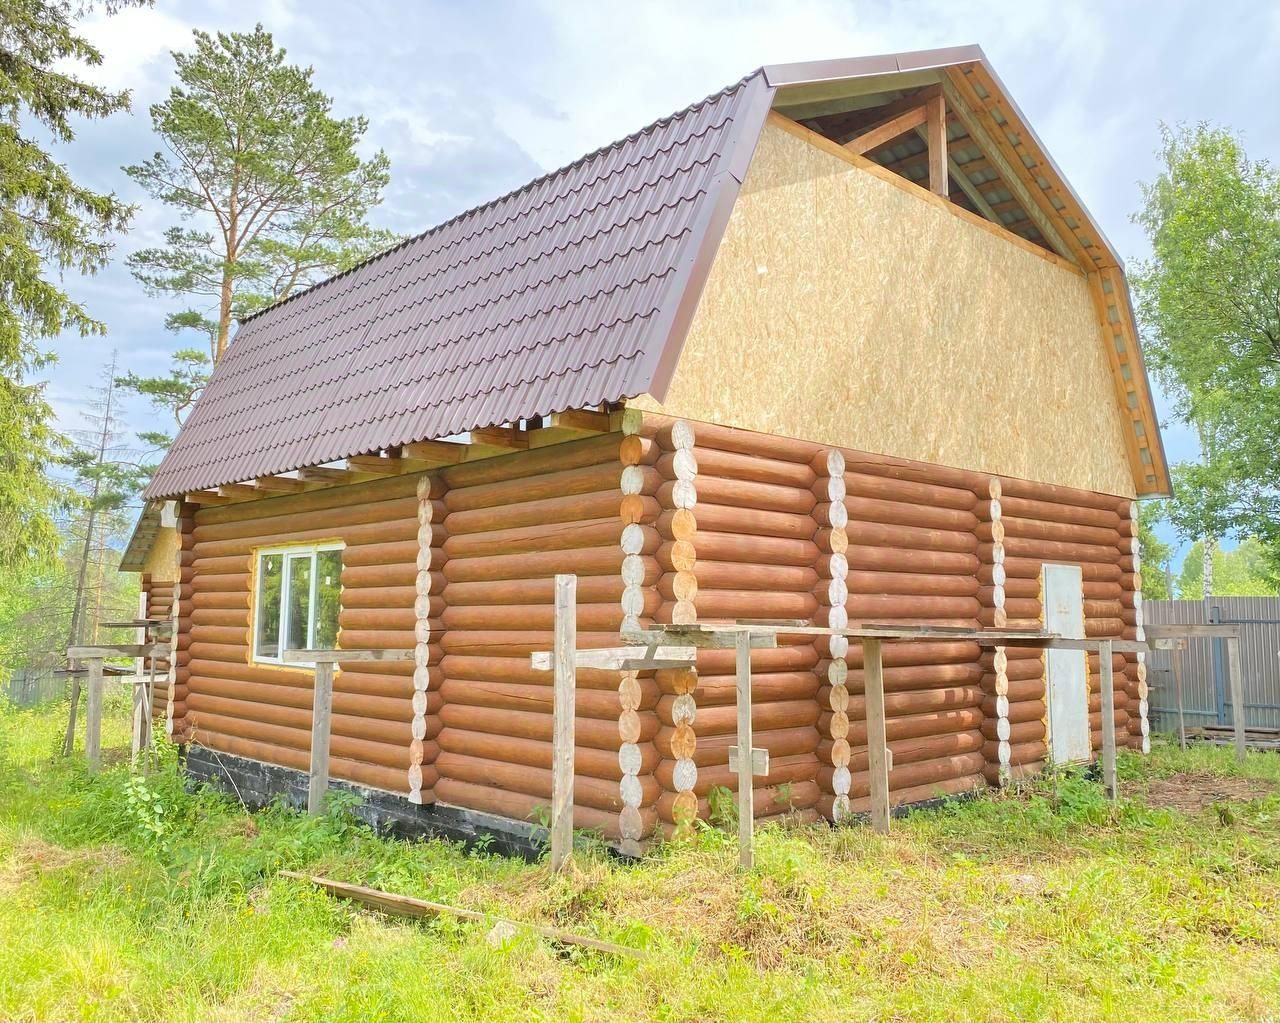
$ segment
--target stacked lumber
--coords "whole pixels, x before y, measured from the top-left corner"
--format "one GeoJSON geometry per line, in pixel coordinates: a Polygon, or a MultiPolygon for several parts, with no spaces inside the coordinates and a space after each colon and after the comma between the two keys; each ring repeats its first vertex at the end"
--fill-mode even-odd
{"type": "MultiPolygon", "coordinates": [[[[665,423],[655,435],[664,450],[658,466],[675,465],[678,450],[690,451],[697,484],[680,492],[674,480],[658,492],[669,534],[688,543],[697,557],[692,563],[692,587],[678,593],[679,569],[673,559],[659,582],[663,615],[674,621],[685,611],[680,601],[689,600],[700,621],[749,618],[814,620],[821,601],[829,599],[830,581],[820,578],[815,512],[830,504],[828,482],[813,469],[819,448],[807,443],[704,424],[665,423]]],[[[655,775],[664,792],[657,806],[663,822],[674,825],[696,806],[699,817],[709,814],[708,794],[715,787],[737,790],[738,778],[728,767],[728,749],[737,742],[735,651],[699,650],[695,691],[680,692],[691,683],[690,672],[660,672],[657,745],[662,758],[655,775]]],[[[778,649],[752,651],[753,745],[770,750],[770,773],[755,780],[756,816],[810,810],[819,799],[815,776],[817,741],[817,653],[810,638],[780,636],[778,649]]]]}
{"type": "MultiPolygon", "coordinates": [[[[174,580],[155,580],[150,573],[143,573],[140,588],[145,600],[143,607],[144,617],[158,620],[172,619],[174,580]]],[[[152,716],[161,719],[166,719],[169,696],[169,678],[170,660],[168,656],[158,655],[143,660],[143,674],[148,675],[154,670],[152,716]]]]}
{"type": "MultiPolygon", "coordinates": [[[[339,541],[343,543],[339,647],[414,650],[418,538],[417,476],[401,476],[352,486],[199,509],[194,525],[189,665],[188,725],[194,741],[220,751],[304,770],[309,762],[313,676],[311,669],[252,662],[250,609],[254,577],[253,549],[263,546],[339,541]]],[[[334,681],[331,776],[394,792],[407,793],[414,712],[413,663],[361,662],[340,665],[334,681]]]]}
{"type": "MultiPolygon", "coordinates": [[[[529,654],[553,648],[555,574],[577,573],[577,636],[579,648],[616,646],[624,617],[654,615],[658,601],[655,555],[661,539],[655,526],[621,520],[620,457],[622,437],[615,433],[481,461],[463,463],[443,470],[443,543],[439,734],[434,793],[436,800],[522,820],[539,817],[550,806],[553,720],[553,676],[531,668],[529,654]],[[623,580],[624,559],[641,555],[640,565],[628,561],[630,575],[623,580]],[[639,603],[622,603],[629,592],[639,603]]],[[[628,738],[640,756],[628,783],[642,831],[652,830],[657,793],[651,747],[657,721],[637,711],[657,698],[654,680],[640,679],[623,694],[617,671],[580,670],[577,674],[575,824],[620,839],[623,771],[619,758],[625,699],[636,705],[628,738]]],[[[624,470],[629,508],[656,513],[653,501],[662,483],[657,469],[642,458],[624,470]]]]}
{"type": "Polygon", "coordinates": [[[168,686],[165,705],[166,735],[173,737],[185,736],[188,726],[189,695],[191,678],[191,660],[195,567],[194,542],[195,508],[180,501],[176,507],[177,523],[177,534],[175,575],[171,597],[172,635],[172,655],[168,673],[168,686]]]}

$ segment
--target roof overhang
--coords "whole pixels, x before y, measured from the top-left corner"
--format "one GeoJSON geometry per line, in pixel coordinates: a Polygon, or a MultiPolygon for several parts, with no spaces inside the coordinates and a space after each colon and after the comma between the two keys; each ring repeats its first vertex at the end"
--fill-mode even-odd
{"type": "Polygon", "coordinates": [[[144,505],[120,560],[118,570],[122,572],[142,572],[147,558],[162,527],[161,518],[161,503],[149,502],[144,505]]]}

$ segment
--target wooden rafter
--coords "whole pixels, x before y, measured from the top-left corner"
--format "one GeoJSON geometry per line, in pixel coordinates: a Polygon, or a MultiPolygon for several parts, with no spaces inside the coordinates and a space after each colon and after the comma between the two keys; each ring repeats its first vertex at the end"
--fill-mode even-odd
{"type": "Polygon", "coordinates": [[[257,477],[253,482],[253,486],[259,491],[264,491],[276,493],[295,493],[303,491],[306,487],[305,482],[295,477],[281,476],[257,477]]]}
{"type": "Polygon", "coordinates": [[[917,127],[925,123],[927,116],[926,106],[921,105],[896,116],[857,136],[845,143],[845,147],[851,152],[857,155],[863,155],[884,145],[917,127]]]}
{"type": "Polygon", "coordinates": [[[940,94],[927,101],[925,108],[927,115],[925,125],[929,158],[929,188],[936,194],[946,197],[949,193],[948,183],[949,173],[945,98],[940,94]]]}

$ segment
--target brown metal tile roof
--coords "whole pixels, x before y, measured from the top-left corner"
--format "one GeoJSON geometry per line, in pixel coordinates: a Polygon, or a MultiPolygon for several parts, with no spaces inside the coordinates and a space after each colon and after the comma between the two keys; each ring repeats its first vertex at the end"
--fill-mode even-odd
{"type": "Polygon", "coordinates": [[[759,71],[733,86],[485,206],[479,207],[245,321],[145,493],[155,499],[323,463],[400,444],[663,390],[675,362],[666,342],[685,329],[701,286],[749,161],[772,95],[759,71]]]}
{"type": "Polygon", "coordinates": [[[1123,294],[1114,314],[1132,340],[1131,396],[1150,423],[1146,468],[1134,461],[1140,494],[1165,493],[1167,468],[1118,256],[1051,160],[977,46],[765,67],[725,90],[487,205],[481,206],[245,321],[145,493],[152,500],[324,463],[384,448],[648,393],[664,398],[709,270],[774,95],[848,79],[892,77],[934,69],[987,74],[1013,122],[1004,131],[1044,158],[1020,155],[1030,193],[1056,188],[1068,202],[1044,206],[1044,213],[1087,250],[1083,268],[1115,268],[1123,294]]]}

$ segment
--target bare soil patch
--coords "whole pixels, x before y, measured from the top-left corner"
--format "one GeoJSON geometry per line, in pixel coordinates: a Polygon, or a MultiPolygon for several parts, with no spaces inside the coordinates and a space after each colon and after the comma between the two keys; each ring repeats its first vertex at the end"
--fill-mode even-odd
{"type": "Polygon", "coordinates": [[[1164,778],[1152,779],[1145,790],[1145,801],[1153,807],[1165,807],[1191,813],[1203,811],[1216,804],[1233,802],[1242,803],[1264,798],[1277,790],[1273,784],[1257,778],[1215,776],[1207,773],[1181,773],[1164,778]]]}

